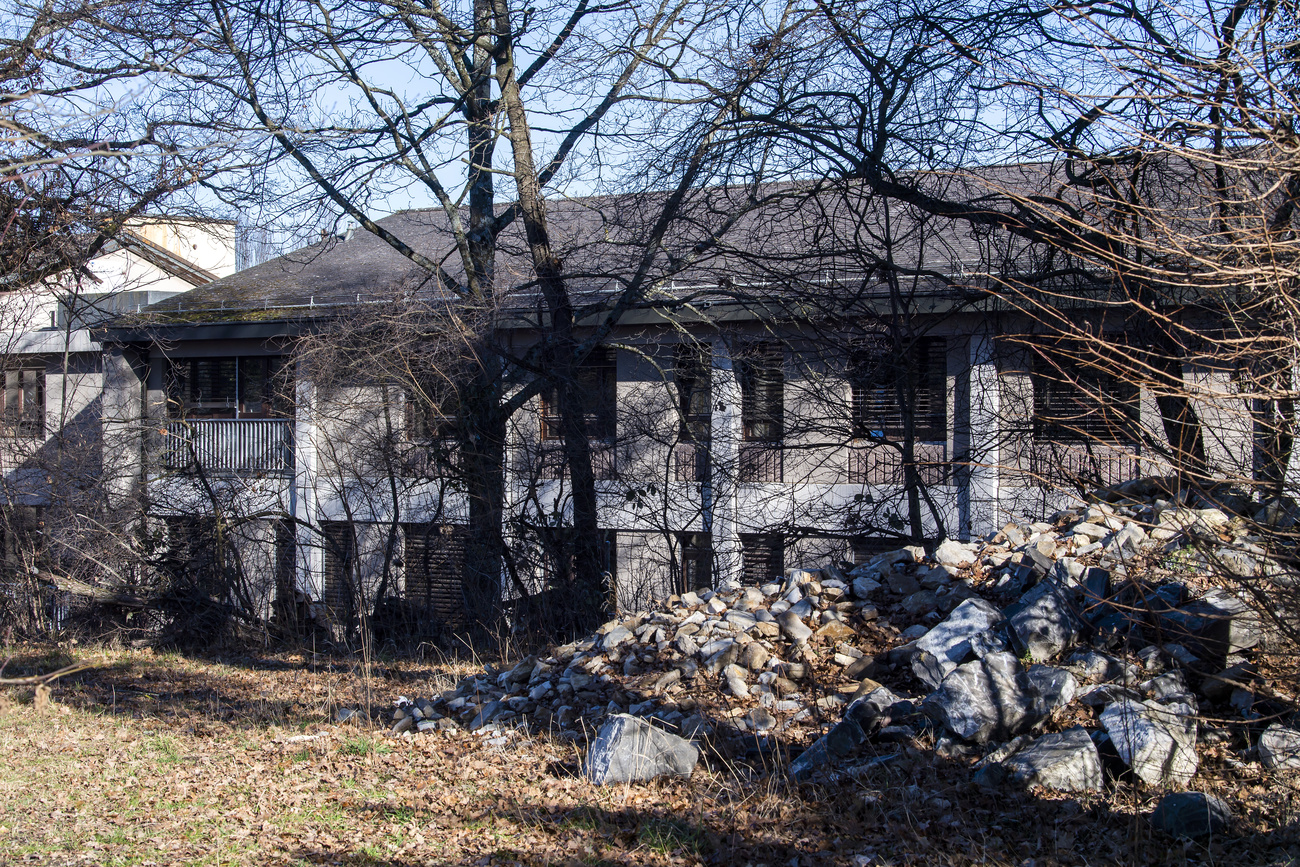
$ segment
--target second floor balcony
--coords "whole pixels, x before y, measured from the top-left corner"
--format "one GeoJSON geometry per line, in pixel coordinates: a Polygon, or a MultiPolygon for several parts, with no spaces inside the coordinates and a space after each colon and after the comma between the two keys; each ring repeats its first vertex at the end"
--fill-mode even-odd
{"type": "Polygon", "coordinates": [[[182,471],[186,470],[220,474],[289,475],[293,469],[293,423],[291,419],[194,419],[167,421],[162,431],[161,462],[164,469],[182,471]]]}

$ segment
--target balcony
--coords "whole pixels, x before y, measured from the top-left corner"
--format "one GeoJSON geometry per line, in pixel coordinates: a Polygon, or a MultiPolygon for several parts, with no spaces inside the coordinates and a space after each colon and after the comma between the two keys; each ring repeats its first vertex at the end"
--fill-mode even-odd
{"type": "Polygon", "coordinates": [[[184,421],[168,421],[164,427],[161,453],[162,465],[168,470],[201,470],[208,473],[274,475],[291,473],[293,466],[293,422],[289,419],[203,419],[184,421]]]}
{"type": "MultiPolygon", "coordinates": [[[[895,487],[904,485],[906,479],[901,451],[893,445],[855,441],[850,444],[848,452],[848,480],[850,484],[895,487]]],[[[937,486],[951,484],[950,472],[951,467],[947,459],[947,447],[945,441],[930,442],[916,441],[914,445],[914,455],[920,484],[927,486],[937,486]]]]}
{"type": "Polygon", "coordinates": [[[781,441],[756,441],[740,443],[739,451],[739,483],[778,483],[783,481],[784,471],[784,451],[781,441]]]}
{"type": "Polygon", "coordinates": [[[1138,454],[1136,445],[1126,443],[1088,442],[1033,441],[1026,438],[1015,457],[1019,470],[1026,476],[1029,484],[1046,485],[1071,485],[1085,489],[1114,485],[1151,471],[1142,467],[1144,459],[1138,454]]]}

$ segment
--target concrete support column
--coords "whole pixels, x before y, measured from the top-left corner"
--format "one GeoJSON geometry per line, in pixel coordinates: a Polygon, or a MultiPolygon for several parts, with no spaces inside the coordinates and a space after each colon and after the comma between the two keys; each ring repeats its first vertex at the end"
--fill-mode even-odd
{"type": "Polygon", "coordinates": [[[304,362],[299,362],[295,388],[294,451],[294,478],[291,490],[291,511],[295,521],[296,568],[300,589],[309,594],[314,601],[321,601],[324,589],[324,556],[323,541],[312,531],[319,521],[317,497],[317,487],[319,479],[316,420],[317,389],[304,362]]]}
{"type": "Polygon", "coordinates": [[[713,341],[711,386],[714,405],[711,420],[711,488],[705,491],[704,506],[704,530],[711,533],[714,555],[714,584],[729,579],[740,579],[741,565],[738,513],[739,448],[742,434],[741,391],[728,347],[722,339],[713,341]]]}
{"type": "Polygon", "coordinates": [[[968,389],[969,438],[968,511],[969,537],[978,537],[1000,528],[1003,522],[1000,506],[1000,469],[1002,462],[1001,399],[996,357],[996,345],[993,336],[984,330],[971,335],[970,341],[968,389]]]}
{"type": "Polygon", "coordinates": [[[102,398],[103,482],[110,509],[120,509],[130,506],[144,481],[145,465],[145,395],[144,386],[149,362],[134,347],[110,346],[104,350],[103,394],[102,398]]]}

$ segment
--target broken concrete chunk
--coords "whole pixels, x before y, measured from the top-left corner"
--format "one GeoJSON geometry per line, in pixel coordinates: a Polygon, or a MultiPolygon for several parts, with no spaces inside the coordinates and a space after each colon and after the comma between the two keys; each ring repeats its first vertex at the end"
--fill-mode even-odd
{"type": "Polygon", "coordinates": [[[1258,751],[1261,763],[1268,769],[1300,770],[1300,732],[1275,723],[1269,726],[1260,736],[1258,743],[1258,751]]]}
{"type": "Polygon", "coordinates": [[[1100,719],[1121,758],[1139,778],[1151,785],[1184,785],[1195,775],[1198,765],[1196,750],[1196,721],[1193,709],[1189,706],[1176,704],[1164,706],[1151,702],[1120,700],[1109,706],[1102,713],[1100,719]]]}
{"type": "Polygon", "coordinates": [[[988,630],[1002,621],[1003,615],[994,605],[981,599],[971,598],[958,605],[944,621],[927,632],[916,643],[917,650],[929,655],[934,662],[932,668],[928,662],[922,663],[918,670],[918,657],[913,658],[913,669],[919,678],[932,689],[938,688],[944,677],[972,655],[971,639],[988,630]]]}
{"type": "Polygon", "coordinates": [[[1081,728],[1075,727],[1059,733],[1046,735],[1017,751],[1003,763],[1008,781],[1022,787],[1036,786],[1068,792],[1099,791],[1103,786],[1102,768],[1097,750],[1087,732],[1081,728]]]}
{"type": "Polygon", "coordinates": [[[643,720],[626,714],[617,714],[602,726],[584,761],[583,774],[595,785],[644,781],[666,775],[689,777],[698,761],[699,752],[689,741],[655,727],[643,720]]]}

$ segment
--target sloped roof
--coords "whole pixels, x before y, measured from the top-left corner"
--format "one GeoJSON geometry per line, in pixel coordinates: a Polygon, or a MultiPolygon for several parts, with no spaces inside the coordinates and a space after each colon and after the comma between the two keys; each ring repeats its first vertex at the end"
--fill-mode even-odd
{"type": "MultiPolygon", "coordinates": [[[[965,220],[929,216],[858,189],[818,188],[813,183],[786,183],[753,188],[734,186],[694,191],[669,219],[662,218],[669,197],[664,193],[548,200],[548,225],[554,247],[562,261],[566,284],[576,304],[598,304],[615,296],[642,272],[642,304],[674,303],[683,300],[750,301],[788,296],[795,285],[813,292],[861,294],[884,293],[883,265],[914,273],[912,292],[952,293],[951,278],[961,283],[968,268],[972,285],[988,261],[1002,261],[1007,268],[1017,267],[1027,245],[1004,234],[971,227],[965,220]]],[[[344,238],[331,237],[149,307],[119,323],[122,328],[225,322],[276,321],[334,316],[350,306],[419,298],[432,302],[453,301],[457,295],[373,233],[357,229],[344,238]]],[[[463,269],[445,210],[402,211],[378,221],[383,228],[441,267],[456,281],[463,280],[463,269]]],[[[532,310],[539,306],[538,290],[520,219],[514,219],[499,236],[494,286],[498,303],[507,309],[532,310]]],[[[1000,187],[1032,189],[1043,183],[1043,166],[1007,166],[993,172],[1000,187]]],[[[936,186],[973,185],[971,177],[933,175],[936,186]]],[[[988,184],[992,170],[983,170],[979,184],[988,184]]]]}

